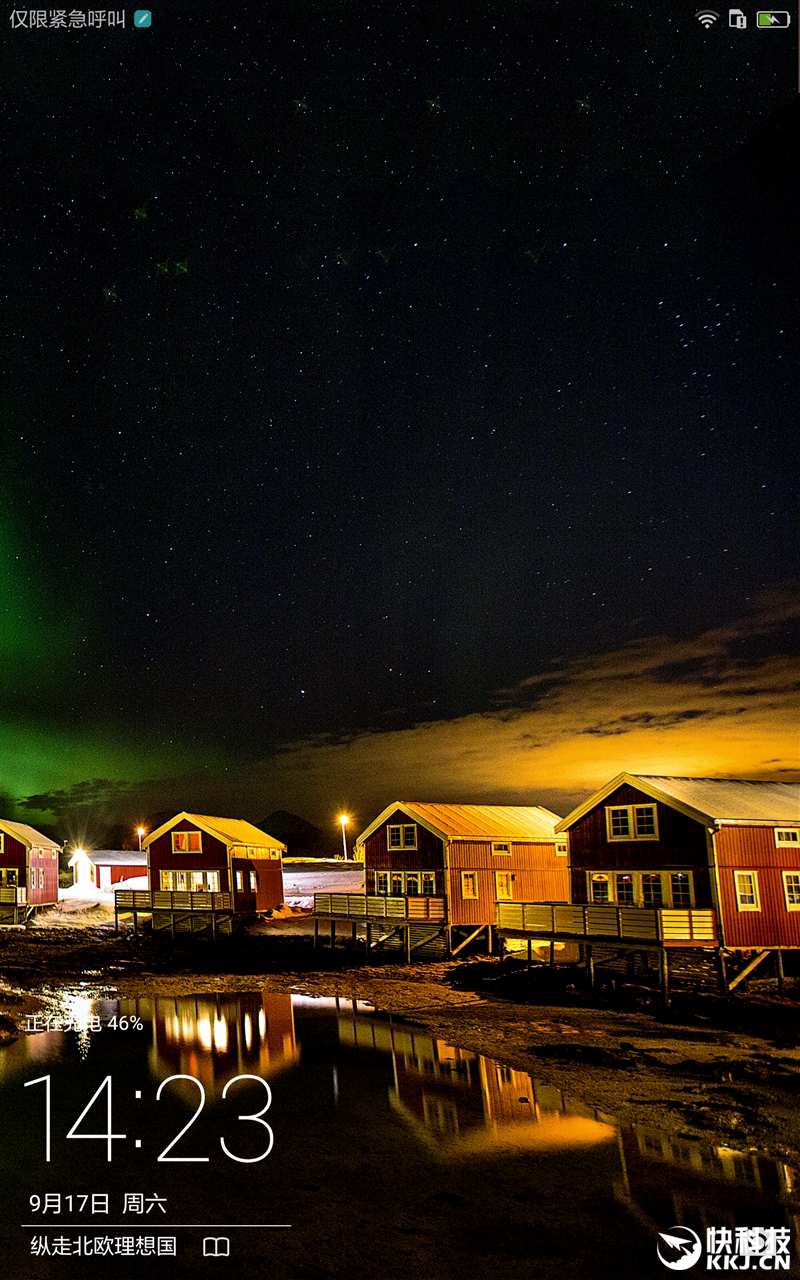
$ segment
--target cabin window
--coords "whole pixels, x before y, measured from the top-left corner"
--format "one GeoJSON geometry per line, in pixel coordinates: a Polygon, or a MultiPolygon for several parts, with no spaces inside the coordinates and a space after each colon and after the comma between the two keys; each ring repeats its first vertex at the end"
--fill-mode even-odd
{"type": "Polygon", "coordinates": [[[606,806],[606,819],[607,837],[609,841],[620,840],[658,840],[657,814],[655,805],[630,805],[628,806],[606,806]]]}
{"type": "Polygon", "coordinates": [[[512,877],[510,872],[505,871],[495,872],[496,890],[496,896],[498,900],[511,900],[513,896],[512,885],[512,877]]]}
{"type": "Polygon", "coordinates": [[[435,873],[422,873],[422,894],[425,896],[434,896],[436,891],[435,884],[435,873]]]}
{"type": "Polygon", "coordinates": [[[236,870],[234,874],[235,874],[235,886],[236,890],[241,892],[243,889],[243,874],[241,870],[236,870]]]}
{"type": "Polygon", "coordinates": [[[634,886],[634,880],[631,874],[624,873],[616,875],[616,897],[618,905],[629,906],[635,905],[634,886]]]}
{"type": "Polygon", "coordinates": [[[4,833],[0,831],[0,854],[2,854],[4,850],[4,833]]]}
{"type": "Polygon", "coordinates": [[[511,856],[511,845],[507,842],[492,842],[492,855],[500,855],[511,856]]]}
{"type": "Polygon", "coordinates": [[[663,889],[661,875],[653,872],[652,874],[643,874],[642,879],[642,888],[643,906],[646,908],[659,908],[663,906],[663,889]]]}
{"type": "Polygon", "coordinates": [[[800,872],[789,872],[783,871],[783,878],[786,907],[788,911],[800,911],[800,872]]]}
{"type": "Polygon", "coordinates": [[[18,883],[18,872],[16,868],[0,868],[0,887],[16,887],[18,883]]]}
{"type": "Polygon", "coordinates": [[[417,828],[415,824],[387,826],[387,843],[389,849],[417,849],[417,828]]]}
{"type": "Polygon", "coordinates": [[[198,853],[202,851],[202,843],[200,831],[172,831],[172,845],[173,853],[198,853]]]}
{"type": "Polygon", "coordinates": [[[218,891],[219,873],[205,873],[201,871],[168,871],[160,871],[160,888],[167,891],[178,892],[201,892],[207,889],[211,891],[218,891]],[[213,890],[211,881],[215,884],[213,890]]]}
{"type": "Polygon", "coordinates": [[[610,895],[609,878],[605,875],[592,875],[591,892],[592,902],[598,904],[604,904],[610,902],[610,895]]]}
{"type": "Polygon", "coordinates": [[[213,872],[206,872],[206,886],[208,891],[211,892],[216,893],[220,891],[220,874],[217,870],[213,872]]]}
{"type": "Polygon", "coordinates": [[[671,884],[672,904],[672,908],[687,908],[691,907],[691,888],[690,879],[688,873],[672,873],[670,877],[671,884]]]}
{"type": "Polygon", "coordinates": [[[565,843],[557,842],[555,848],[556,856],[567,856],[568,852],[568,845],[565,843]]]}
{"type": "Polygon", "coordinates": [[[461,893],[462,899],[478,900],[478,889],[477,874],[474,872],[461,872],[461,893]]]}
{"type": "MultiPolygon", "coordinates": [[[[779,847],[784,847],[788,845],[800,846],[800,829],[794,828],[787,829],[774,829],[775,844],[779,847]]],[[[0,851],[3,846],[0,843],[0,851]]]]}
{"type": "Polygon", "coordinates": [[[389,877],[387,872],[378,872],[376,878],[376,891],[378,895],[388,895],[389,891],[389,877]]]}
{"type": "Polygon", "coordinates": [[[252,892],[256,892],[258,887],[258,879],[257,872],[251,869],[249,875],[250,889],[252,892]]]}
{"type": "Polygon", "coordinates": [[[419,876],[416,874],[406,874],[406,894],[409,896],[419,896],[419,876]]]}
{"type": "Polygon", "coordinates": [[[737,906],[739,911],[760,911],[757,871],[734,871],[734,877],[737,906]]]}
{"type": "Polygon", "coordinates": [[[393,873],[391,877],[391,896],[403,896],[403,878],[402,873],[393,873]]]}

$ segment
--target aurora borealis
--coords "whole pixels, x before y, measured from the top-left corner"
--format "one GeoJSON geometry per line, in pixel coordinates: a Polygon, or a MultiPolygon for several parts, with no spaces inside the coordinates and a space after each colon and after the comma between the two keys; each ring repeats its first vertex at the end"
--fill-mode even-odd
{"type": "Polygon", "coordinates": [[[300,0],[280,9],[219,13],[178,2],[146,30],[6,31],[1,329],[0,549],[0,789],[46,821],[104,779],[109,805],[127,820],[172,806],[259,818],[278,807],[324,822],[341,802],[368,810],[393,798],[567,800],[620,770],[800,777],[792,718],[792,662],[797,659],[798,111],[795,33],[702,29],[689,14],[635,12],[617,0],[591,11],[517,2],[384,11],[332,0],[300,0]]]}

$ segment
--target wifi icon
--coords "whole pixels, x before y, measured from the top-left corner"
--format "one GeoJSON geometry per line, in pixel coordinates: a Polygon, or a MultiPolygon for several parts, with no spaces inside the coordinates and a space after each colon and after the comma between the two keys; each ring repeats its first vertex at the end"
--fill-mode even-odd
{"type": "Polygon", "coordinates": [[[707,29],[718,20],[719,14],[715,11],[707,9],[698,11],[695,16],[700,23],[707,29]]]}

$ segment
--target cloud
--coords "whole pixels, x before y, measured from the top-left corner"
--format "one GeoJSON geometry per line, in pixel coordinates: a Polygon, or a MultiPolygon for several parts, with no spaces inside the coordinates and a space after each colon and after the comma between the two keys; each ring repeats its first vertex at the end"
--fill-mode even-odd
{"type": "Polygon", "coordinates": [[[132,786],[124,803],[154,809],[174,808],[242,815],[257,821],[276,808],[290,809],[316,821],[334,825],[343,805],[352,812],[355,832],[393,799],[545,804],[562,814],[621,770],[658,774],[800,780],[797,722],[798,682],[794,643],[800,605],[795,591],[764,596],[737,622],[685,639],[659,635],[636,640],[617,650],[557,664],[499,693],[496,708],[452,720],[421,723],[413,727],[291,743],[259,764],[132,786]]]}

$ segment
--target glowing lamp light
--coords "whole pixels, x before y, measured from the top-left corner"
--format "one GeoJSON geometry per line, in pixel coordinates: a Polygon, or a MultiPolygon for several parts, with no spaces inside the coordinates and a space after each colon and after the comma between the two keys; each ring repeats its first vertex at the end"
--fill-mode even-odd
{"type": "Polygon", "coordinates": [[[142,846],[142,838],[146,833],[146,829],[140,825],[137,829],[137,833],[139,845],[139,851],[141,854],[142,846]]]}
{"type": "Polygon", "coordinates": [[[346,837],[346,827],[349,822],[349,817],[345,814],[341,814],[339,817],[339,821],[341,825],[342,835],[343,854],[346,861],[348,855],[346,837]]]}

